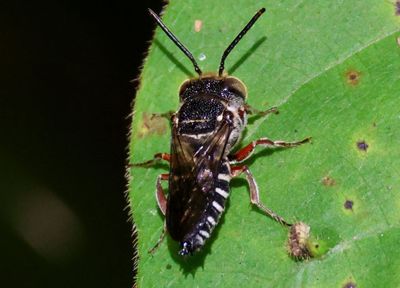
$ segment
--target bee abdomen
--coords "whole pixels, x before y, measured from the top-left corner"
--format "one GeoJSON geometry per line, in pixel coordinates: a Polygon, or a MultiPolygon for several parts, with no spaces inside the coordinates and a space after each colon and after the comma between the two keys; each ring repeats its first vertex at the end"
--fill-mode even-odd
{"type": "Polygon", "coordinates": [[[192,233],[181,243],[182,249],[180,252],[181,255],[185,255],[200,249],[211,235],[214,229],[219,222],[221,216],[225,209],[225,205],[226,201],[229,196],[229,185],[231,177],[228,161],[222,163],[219,173],[216,179],[213,193],[205,210],[201,219],[192,233]]]}

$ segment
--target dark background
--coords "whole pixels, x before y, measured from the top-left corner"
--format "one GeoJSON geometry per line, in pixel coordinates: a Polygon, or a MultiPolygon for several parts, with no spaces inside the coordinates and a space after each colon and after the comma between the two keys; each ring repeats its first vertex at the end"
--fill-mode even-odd
{"type": "Polygon", "coordinates": [[[10,1],[0,4],[0,219],[0,287],[131,287],[133,272],[131,226],[124,196],[126,182],[124,178],[128,129],[130,122],[128,118],[136,84],[129,81],[136,78],[155,25],[145,9],[149,6],[159,13],[162,1],[147,1],[144,5],[135,1],[102,3],[97,1],[55,1],[50,2],[26,1],[10,1]]]}

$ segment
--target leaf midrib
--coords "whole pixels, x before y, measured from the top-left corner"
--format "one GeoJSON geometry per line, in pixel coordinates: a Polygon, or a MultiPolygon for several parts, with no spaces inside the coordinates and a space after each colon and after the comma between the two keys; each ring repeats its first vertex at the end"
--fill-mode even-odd
{"type": "MultiPolygon", "coordinates": [[[[399,28],[392,31],[382,35],[381,37],[377,37],[373,39],[358,49],[352,51],[349,55],[345,56],[338,60],[327,64],[325,68],[315,73],[308,78],[292,90],[287,96],[283,97],[281,102],[275,106],[280,107],[287,103],[291,98],[291,97],[304,87],[314,80],[326,74],[333,69],[338,66],[342,64],[347,60],[356,55],[360,53],[371,46],[377,44],[382,41],[383,41],[387,38],[392,36],[397,33],[400,32],[400,28],[399,28]]],[[[264,117],[254,123],[252,126],[248,128],[248,131],[245,138],[246,140],[251,139],[254,134],[258,129],[259,125],[260,127],[268,117],[264,117]]]]}

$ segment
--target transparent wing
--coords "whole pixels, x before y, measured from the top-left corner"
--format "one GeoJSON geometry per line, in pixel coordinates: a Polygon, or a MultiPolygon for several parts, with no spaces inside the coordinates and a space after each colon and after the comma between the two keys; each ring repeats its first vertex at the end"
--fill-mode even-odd
{"type": "Polygon", "coordinates": [[[219,126],[217,131],[205,139],[203,143],[194,145],[190,142],[190,138],[184,138],[184,136],[178,135],[176,129],[173,129],[171,153],[171,160],[169,189],[166,218],[168,231],[173,239],[180,241],[196,225],[210,201],[215,187],[215,180],[217,177],[222,158],[225,154],[226,146],[232,129],[228,121],[223,120],[219,126]]]}

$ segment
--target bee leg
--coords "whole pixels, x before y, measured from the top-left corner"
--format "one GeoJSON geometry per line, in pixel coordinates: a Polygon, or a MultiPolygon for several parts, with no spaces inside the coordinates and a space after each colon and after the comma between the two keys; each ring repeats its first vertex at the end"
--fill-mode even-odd
{"type": "Polygon", "coordinates": [[[162,186],[161,183],[162,180],[168,180],[169,178],[169,174],[161,174],[157,177],[156,186],[156,197],[158,206],[164,216],[165,216],[166,212],[167,200],[162,186]]]}
{"type": "Polygon", "coordinates": [[[153,254],[159,247],[163,241],[167,232],[165,223],[163,229],[162,233],[159,238],[157,242],[148,252],[148,253],[153,254]]]}
{"type": "Polygon", "coordinates": [[[272,107],[264,111],[260,110],[257,109],[247,104],[246,103],[245,108],[246,112],[249,114],[254,114],[260,116],[265,116],[272,113],[276,114],[280,113],[279,112],[277,107],[272,107]]]}
{"type": "MultiPolygon", "coordinates": [[[[169,174],[161,174],[157,177],[156,188],[156,197],[158,206],[164,216],[165,216],[166,210],[167,199],[166,198],[161,183],[162,180],[168,180],[169,178],[169,174]]],[[[156,244],[148,252],[152,254],[156,251],[163,241],[167,232],[165,222],[164,224],[163,231],[158,240],[156,244]]]]}
{"type": "Polygon", "coordinates": [[[170,161],[170,154],[166,153],[158,153],[154,155],[153,159],[144,162],[132,164],[127,165],[130,167],[148,167],[152,166],[161,160],[164,160],[168,162],[170,161]]]}
{"type": "Polygon", "coordinates": [[[252,142],[238,151],[234,154],[229,156],[230,163],[233,164],[242,162],[247,159],[253,154],[255,149],[258,145],[262,146],[266,148],[286,148],[295,147],[301,145],[305,143],[310,142],[311,138],[312,137],[308,137],[300,141],[294,142],[287,142],[279,140],[275,141],[271,140],[267,138],[261,138],[252,142]]]}
{"type": "Polygon", "coordinates": [[[276,221],[286,226],[292,226],[292,224],[291,224],[285,220],[283,218],[273,211],[265,206],[260,200],[259,195],[259,190],[256,182],[252,174],[248,168],[247,166],[234,166],[230,168],[232,172],[232,177],[236,177],[243,173],[245,174],[247,182],[248,182],[249,186],[251,203],[256,206],[262,211],[270,217],[276,221]]]}

